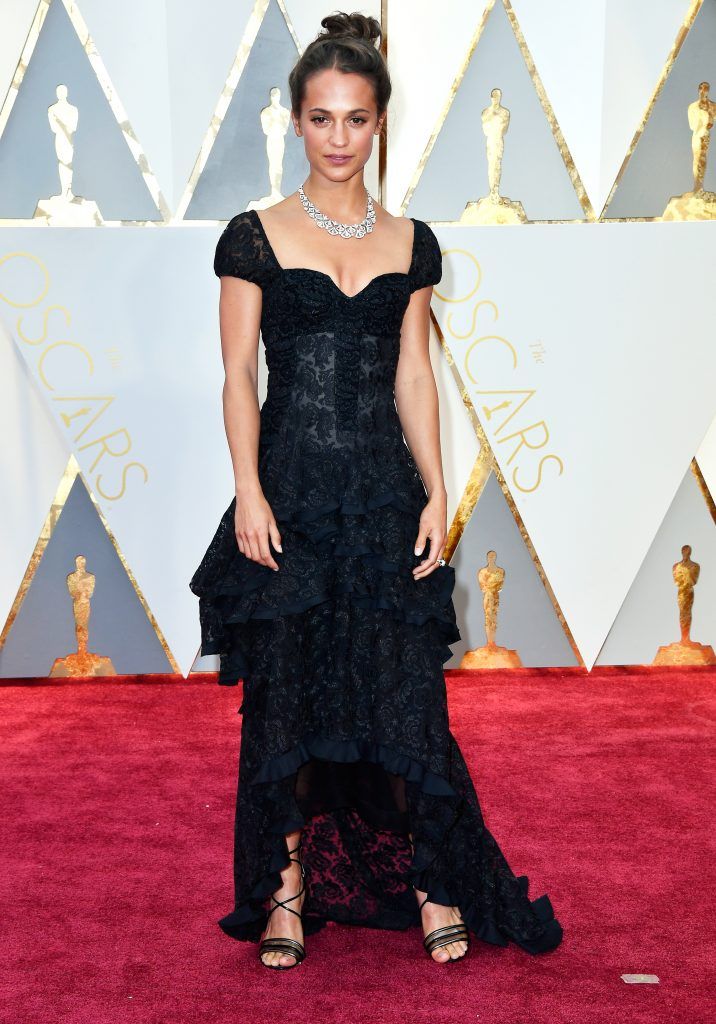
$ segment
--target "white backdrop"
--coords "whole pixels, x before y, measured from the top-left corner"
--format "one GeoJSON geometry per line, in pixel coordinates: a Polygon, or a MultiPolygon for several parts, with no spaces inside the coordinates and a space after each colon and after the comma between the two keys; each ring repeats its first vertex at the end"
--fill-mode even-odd
{"type": "MultiPolygon", "coordinates": [[[[90,0],[74,5],[92,39],[88,47],[69,5],[0,0],[0,155],[0,410],[4,442],[0,469],[5,500],[0,505],[0,597],[3,618],[29,642],[42,643],[42,622],[21,621],[18,595],[57,487],[72,452],[181,672],[193,668],[199,644],[197,606],[186,584],[234,490],[219,401],[222,379],[218,329],[218,283],[210,268],[214,245],[230,211],[183,220],[211,134],[209,128],[237,55],[247,50],[236,93],[271,66],[273,44],[284,61],[316,33],[326,5],[311,2],[105,3],[90,0]],[[41,112],[53,102],[37,60],[65,70],[73,103],[89,112],[81,84],[91,71],[97,136],[83,152],[124,145],[135,176],[118,167],[110,188],[85,156],[75,170],[90,197],[101,192],[136,214],[96,228],[47,227],[30,220],[26,171],[42,169],[56,192],[57,180],[41,112]],[[100,457],[102,436],[114,433],[118,454],[100,457]]],[[[694,82],[716,77],[684,43],[681,65],[673,45],[692,4],[672,0],[498,1],[485,7],[458,0],[436,7],[421,0],[390,0],[387,9],[393,94],[382,201],[388,210],[431,220],[444,250],[444,276],[432,303],[436,326],[431,352],[441,397],[441,430],[451,521],[462,499],[480,449],[476,420],[486,437],[557,601],[547,614],[562,615],[585,666],[594,664],[643,570],[694,456],[713,494],[716,481],[713,312],[709,304],[715,267],[713,223],[549,223],[480,228],[459,226],[431,213],[431,201],[455,193],[449,162],[437,178],[429,160],[447,141],[471,137],[488,96],[459,94],[467,60],[485,62],[479,31],[499,16],[514,34],[504,65],[528,51],[537,72],[516,68],[529,91],[538,79],[592,210],[600,215],[671,57],[676,57],[661,96],[678,74],[694,82]],[[461,302],[476,262],[483,273],[479,294],[461,302]],[[544,422],[545,444],[533,450],[506,435],[533,427],[524,439],[537,445],[544,422]],[[484,308],[471,320],[476,299],[494,301],[499,321],[484,308]],[[457,122],[454,116],[458,101],[475,119],[457,122]],[[470,347],[484,332],[506,339],[470,347]],[[471,416],[462,399],[461,383],[474,401],[471,416]]],[[[694,612],[696,639],[716,644],[716,543],[713,536],[692,556],[703,565],[694,612]]],[[[512,115],[504,169],[539,167],[539,153],[523,149],[519,115],[525,95],[502,96],[512,115]]],[[[221,198],[245,173],[245,154],[233,152],[221,166],[207,164],[221,198]]],[[[663,132],[664,174],[689,142],[676,122],[663,132]]],[[[653,624],[648,602],[639,608],[651,650],[678,637],[653,624]]],[[[659,579],[678,625],[671,567],[681,550],[671,550],[659,579]]],[[[714,44],[712,2],[686,28],[714,44]]],[[[473,612],[461,625],[468,647],[484,643],[480,616],[473,612]]],[[[545,624],[526,617],[508,645],[518,647],[545,624]]],[[[626,629],[617,654],[622,662],[641,658],[626,629]]],[[[379,195],[377,147],[366,173],[370,191],[379,195]]],[[[684,542],[694,526],[687,506],[678,508],[684,542]]],[[[456,563],[461,588],[476,589],[458,556],[456,563]]],[[[460,206],[482,194],[478,167],[474,193],[456,194],[460,206]]],[[[538,137],[555,146],[546,109],[538,137]]],[[[515,561],[508,587],[525,583],[515,561]]],[[[555,664],[564,662],[561,646],[547,647],[555,664]]],[[[0,650],[0,676],[12,674],[0,650]]],[[[359,9],[380,16],[378,3],[359,9]]]]}

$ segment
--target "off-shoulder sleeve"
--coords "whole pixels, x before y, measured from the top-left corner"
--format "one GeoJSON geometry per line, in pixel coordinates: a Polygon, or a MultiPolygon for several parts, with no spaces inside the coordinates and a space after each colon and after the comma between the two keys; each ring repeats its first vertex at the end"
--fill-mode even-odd
{"type": "Polygon", "coordinates": [[[213,266],[214,272],[218,277],[227,275],[245,279],[261,286],[264,280],[263,256],[260,237],[248,211],[236,215],[228,222],[219,239],[216,247],[213,266]]]}
{"type": "Polygon", "coordinates": [[[410,291],[438,283],[442,276],[442,257],[438,240],[436,236],[428,224],[421,220],[415,220],[415,229],[417,233],[415,240],[413,260],[410,273],[410,291]]]}

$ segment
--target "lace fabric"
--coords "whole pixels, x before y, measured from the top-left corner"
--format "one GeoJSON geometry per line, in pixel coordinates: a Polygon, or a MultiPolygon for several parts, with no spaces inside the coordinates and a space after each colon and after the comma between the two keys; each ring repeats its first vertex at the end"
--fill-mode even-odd
{"type": "Polygon", "coordinates": [[[460,635],[453,606],[454,570],[449,564],[416,581],[411,570],[423,559],[412,552],[427,492],[401,430],[393,389],[400,348],[401,323],[412,292],[441,280],[442,262],[438,240],[427,224],[415,218],[410,271],[380,274],[354,296],[346,296],[326,273],[306,268],[282,269],[255,210],[232,217],[217,242],[213,270],[252,281],[262,289],[261,331],[269,374],[259,439],[259,478],[281,533],[283,552],[274,551],[278,573],[242,555],[234,533],[235,497],[227,507],[189,587],[198,596],[203,654],[219,654],[219,684],[243,684],[240,761],[234,836],[234,909],[218,922],[232,938],[257,941],[266,923],[265,898],[281,886],[280,871],[289,861],[285,833],[303,827],[307,891],[303,912],[306,935],[332,921],[399,929],[421,923],[413,885],[427,892],[431,901],[457,907],[476,937],[504,946],[510,939],[532,954],[555,948],[563,934],[547,896],[529,899],[527,875],[515,876],[483,820],[474,786],[449,726],[443,667],[460,635]]]}

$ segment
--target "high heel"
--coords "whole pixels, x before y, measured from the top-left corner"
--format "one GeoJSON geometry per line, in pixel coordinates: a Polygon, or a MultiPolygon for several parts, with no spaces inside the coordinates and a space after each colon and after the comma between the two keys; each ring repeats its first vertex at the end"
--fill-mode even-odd
{"type": "MultiPolygon", "coordinates": [[[[469,948],[469,933],[466,925],[463,921],[440,927],[429,932],[422,941],[427,954],[434,960],[432,953],[435,949],[445,946],[453,942],[465,941],[469,948]]],[[[445,963],[456,962],[464,958],[467,952],[467,947],[465,952],[458,957],[451,957],[446,961],[435,961],[445,963]]],[[[421,912],[423,907],[428,902],[428,895],[418,907],[421,912]]]]}
{"type": "MultiPolygon", "coordinates": [[[[276,969],[286,970],[294,968],[305,959],[305,949],[301,942],[295,939],[277,936],[261,940],[259,948],[259,958],[264,966],[276,969]],[[292,955],[295,959],[291,965],[284,965],[279,963],[267,964],[262,958],[262,953],[271,951],[292,955]]],[[[301,883],[299,891],[294,895],[283,900],[277,900],[272,892],[271,897],[275,905],[268,911],[267,919],[277,906],[281,906],[300,918],[301,913],[285,905],[289,902],[295,900],[305,892],[305,871],[300,856],[294,858],[290,854],[299,853],[301,845],[300,838],[294,850],[289,850],[289,859],[300,865],[301,883]]]]}
{"type": "MultiPolygon", "coordinates": [[[[457,941],[465,941],[469,949],[469,934],[466,924],[462,921],[454,924],[440,927],[431,931],[424,937],[423,944],[428,955],[433,961],[432,952],[436,949],[457,941]]],[[[435,961],[446,963],[463,959],[467,952],[467,947],[464,954],[457,958],[450,957],[448,961],[435,961]]],[[[411,833],[408,834],[412,856],[416,852],[411,833]]],[[[427,893],[425,899],[418,906],[419,914],[429,899],[427,893]]]]}

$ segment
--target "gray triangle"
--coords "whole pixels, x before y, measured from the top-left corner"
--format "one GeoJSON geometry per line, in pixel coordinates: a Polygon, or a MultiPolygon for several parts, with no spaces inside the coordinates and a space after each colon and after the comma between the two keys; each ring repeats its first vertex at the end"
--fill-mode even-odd
{"type": "Polygon", "coordinates": [[[64,7],[61,2],[53,2],[49,8],[0,141],[0,218],[31,219],[38,202],[60,191],[55,138],[48,121],[48,108],[57,101],[56,87],[62,83],[68,87],[67,100],[78,109],[78,124],[73,136],[73,194],[96,203],[104,220],[157,220],[161,217],[64,7]]]}
{"type": "MultiPolygon", "coordinates": [[[[703,4],[685,40],[644,127],[611,201],[604,214],[604,219],[628,217],[661,217],[671,196],[683,194],[693,188],[691,137],[692,133],[688,123],[687,108],[698,96],[698,83],[708,80],[712,86],[710,99],[714,102],[716,90],[716,3],[703,4]]],[[[707,190],[716,191],[716,158],[711,150],[703,186],[707,190]]]]}
{"type": "MultiPolygon", "coordinates": [[[[238,212],[247,209],[249,202],[270,194],[266,137],[261,127],[260,112],[270,101],[270,89],[279,87],[281,107],[290,108],[288,76],[298,56],[295,43],[277,3],[271,0],[203,170],[198,180],[184,220],[227,220],[238,212]]],[[[296,137],[290,122],[285,135],[281,189],[284,196],[289,195],[306,179],[307,167],[303,139],[296,137]]]]}
{"type": "Polygon", "coordinates": [[[489,105],[491,89],[502,89],[501,104],[510,111],[510,123],[505,135],[500,194],[522,203],[528,220],[561,219],[584,219],[584,213],[503,6],[498,2],[491,11],[423,170],[408,207],[411,216],[438,221],[458,221],[467,203],[489,194],[485,140],[481,124],[481,111],[489,105]]]}
{"type": "Polygon", "coordinates": [[[86,559],[86,570],[96,576],[89,621],[89,650],[110,658],[118,675],[174,672],[79,474],[73,484],[0,654],[0,678],[42,677],[48,675],[56,658],[65,656],[77,650],[71,597],[67,588],[66,577],[75,570],[75,556],[82,554],[86,559]]]}
{"type": "Polygon", "coordinates": [[[464,652],[486,645],[483,595],[477,581],[477,572],[487,563],[487,550],[495,549],[497,565],[505,569],[505,581],[499,597],[496,643],[500,646],[516,650],[525,667],[558,666],[573,666],[578,664],[570,644],[502,492],[494,472],[489,478],[466,526],[451,562],[456,571],[455,604],[462,640],[453,647],[453,658],[445,664],[445,668],[458,668],[464,652]]]}
{"type": "Polygon", "coordinates": [[[681,548],[685,543],[692,546],[691,559],[701,565],[700,577],[694,589],[692,616],[691,639],[703,644],[711,644],[716,649],[716,533],[712,517],[693,473],[689,468],[627,594],[618,615],[596,660],[596,664],[638,665],[651,664],[660,646],[677,642],[680,637],[676,586],[672,574],[672,565],[682,559],[681,548]]]}

